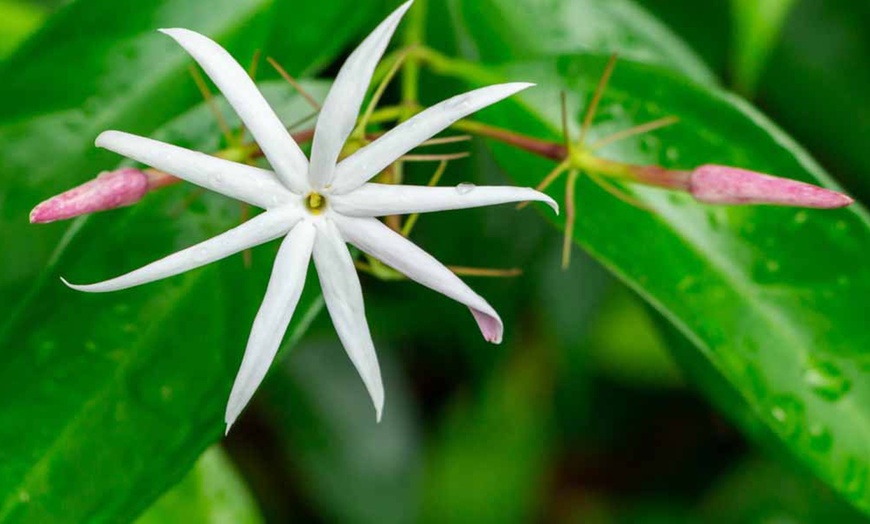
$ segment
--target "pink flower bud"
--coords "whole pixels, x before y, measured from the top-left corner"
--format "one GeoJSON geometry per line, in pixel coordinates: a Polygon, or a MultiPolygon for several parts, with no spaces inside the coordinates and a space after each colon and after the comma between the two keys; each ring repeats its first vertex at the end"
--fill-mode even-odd
{"type": "Polygon", "coordinates": [[[83,184],[51,198],[37,205],[30,214],[30,223],[46,223],[70,218],[99,211],[107,210],[134,204],[140,200],[149,189],[149,177],[141,170],[130,168],[124,168],[113,171],[100,173],[97,177],[83,184]]]}
{"type": "Polygon", "coordinates": [[[717,165],[705,165],[695,169],[692,173],[689,182],[689,190],[697,201],[714,204],[761,204],[815,208],[836,208],[848,206],[853,203],[853,199],[841,193],[798,181],[771,176],[737,168],[717,165]]]}

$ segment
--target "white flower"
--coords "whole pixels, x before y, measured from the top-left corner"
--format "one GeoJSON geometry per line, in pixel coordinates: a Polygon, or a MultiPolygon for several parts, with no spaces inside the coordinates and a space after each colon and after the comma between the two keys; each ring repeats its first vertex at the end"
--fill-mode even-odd
{"type": "Polygon", "coordinates": [[[466,208],[527,200],[543,201],[556,208],[554,200],[529,188],[479,187],[469,191],[454,188],[386,185],[367,182],[406,153],[465,116],[530,86],[525,83],[498,84],[460,95],[425,110],[340,162],[338,157],[353,128],[373,72],[403,14],[410,7],[410,1],[395,11],[354,51],[340,71],[322,107],[313,140],[310,163],[241,66],[223,48],[203,35],[184,29],[162,29],[187,50],[220,89],[262,149],[274,172],[237,163],[120,131],[106,131],[98,137],[95,144],[208,189],[267,210],[263,213],[227,232],[117,278],[90,285],[67,285],[80,291],[105,292],[124,289],[182,273],[283,236],[263,303],[255,318],[241,367],[229,398],[225,419],[228,431],[264,377],[278,349],[303,289],[308,263],[313,256],[326,304],[345,350],[364,381],[380,420],[384,396],[378,362],[365,316],[361,288],[347,242],[416,281],[468,306],[488,342],[500,343],[504,326],[493,308],[440,262],[375,218],[381,216],[466,208]]]}

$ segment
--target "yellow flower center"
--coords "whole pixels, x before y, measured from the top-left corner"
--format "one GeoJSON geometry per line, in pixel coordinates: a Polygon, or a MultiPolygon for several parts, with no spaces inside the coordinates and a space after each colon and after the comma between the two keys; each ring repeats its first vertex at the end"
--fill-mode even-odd
{"type": "Polygon", "coordinates": [[[313,214],[319,214],[325,209],[326,205],[326,198],[320,194],[316,192],[311,192],[306,196],[304,201],[307,209],[313,214]]]}

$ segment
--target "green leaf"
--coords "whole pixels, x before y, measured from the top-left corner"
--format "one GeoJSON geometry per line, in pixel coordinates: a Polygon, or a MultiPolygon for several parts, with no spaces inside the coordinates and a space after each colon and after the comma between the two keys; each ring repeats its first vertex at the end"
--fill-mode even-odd
{"type": "Polygon", "coordinates": [[[429,451],[423,517],[423,522],[528,522],[541,504],[541,484],[548,470],[553,426],[553,386],[552,351],[545,347],[525,347],[515,353],[493,372],[480,391],[472,395],[459,395],[450,406],[429,451]]]}
{"type": "Polygon", "coordinates": [[[174,522],[194,522],[214,524],[257,524],[263,520],[256,505],[243,480],[236,471],[230,459],[219,446],[214,446],[205,452],[180,483],[167,492],[136,521],[137,524],[162,524],[174,522]]]}
{"type": "Polygon", "coordinates": [[[780,32],[790,12],[795,4],[795,0],[731,0],[734,23],[734,51],[733,62],[735,87],[741,92],[747,94],[753,93],[763,69],[778,42],[780,32]]]}
{"type": "Polygon", "coordinates": [[[24,2],[4,0],[0,2],[0,60],[9,55],[20,43],[24,39],[38,27],[47,14],[45,8],[31,2],[24,2]]]}
{"type": "MultiPolygon", "coordinates": [[[[35,229],[26,222],[30,209],[43,199],[89,179],[116,160],[111,153],[93,147],[93,141],[101,131],[113,128],[146,135],[168,120],[202,99],[187,71],[194,62],[173,40],[156,32],[160,27],[186,27],[203,33],[223,44],[242,64],[250,60],[258,47],[273,52],[295,72],[308,70],[331,61],[352,36],[360,21],[326,33],[316,25],[317,34],[329,36],[329,45],[309,37],[320,18],[296,20],[293,15],[278,19],[271,8],[271,0],[217,0],[209,3],[192,0],[164,0],[128,3],[103,0],[79,0],[60,10],[41,31],[0,68],[0,170],[5,177],[0,196],[0,245],[18,245],[17,256],[0,258],[0,291],[17,300],[26,290],[63,234],[64,226],[56,225],[35,229]]],[[[354,10],[351,21],[372,11],[375,6],[354,10]]],[[[285,9],[289,1],[282,0],[276,8],[285,9]]]]}
{"type": "MultiPolygon", "coordinates": [[[[653,210],[637,209],[611,196],[584,177],[577,188],[579,210],[575,240],[645,298],[696,345],[704,363],[723,377],[787,450],[857,506],[870,511],[870,463],[870,365],[863,350],[870,342],[864,305],[870,289],[870,270],[865,263],[870,237],[867,213],[859,206],[831,211],[762,207],[712,207],[699,204],[687,196],[648,188],[627,188],[653,210]]],[[[603,100],[590,140],[666,115],[680,116],[681,124],[609,147],[601,153],[613,159],[688,169],[706,163],[736,165],[831,187],[831,180],[802,149],[746,102],[722,92],[700,86],[652,66],[622,61],[603,100]]],[[[485,113],[486,121],[548,138],[559,139],[559,92],[569,92],[570,118],[576,129],[581,112],[575,110],[594,88],[607,57],[588,54],[507,66],[503,77],[535,81],[540,86],[523,94],[521,103],[505,102],[485,113]]],[[[536,185],[554,164],[498,144],[493,149],[502,166],[522,185],[536,185]]],[[[557,184],[551,193],[563,201],[562,184],[557,184]]],[[[708,371],[689,368],[689,376],[708,371]]],[[[561,227],[565,217],[553,220],[561,227]]]]}
{"type": "Polygon", "coordinates": [[[634,0],[668,26],[689,45],[720,78],[726,74],[732,42],[732,28],[733,22],[730,9],[731,0],[706,0],[702,2],[691,0],[634,0]]]}
{"type": "Polygon", "coordinates": [[[378,351],[387,397],[383,419],[377,423],[370,399],[357,372],[340,345],[332,343],[305,345],[283,364],[263,388],[262,403],[282,443],[283,454],[299,486],[323,515],[338,522],[411,522],[420,509],[422,469],[421,430],[408,383],[389,349],[379,344],[378,351]]]}
{"type": "Polygon", "coordinates": [[[630,0],[553,0],[546,2],[535,0],[450,0],[454,27],[464,52],[487,63],[496,63],[584,51],[618,52],[621,56],[662,65],[685,74],[699,82],[715,83],[715,76],[689,46],[652,15],[630,0]]]}
{"type": "Polygon", "coordinates": [[[801,0],[795,8],[782,32],[782,39],[759,85],[759,97],[779,122],[811,149],[850,188],[866,200],[870,195],[870,157],[867,153],[866,137],[870,135],[870,70],[866,65],[870,62],[870,3],[847,0],[801,0]]]}
{"type": "MultiPolygon", "coordinates": [[[[296,75],[310,74],[329,65],[330,61],[340,53],[354,37],[361,36],[364,31],[374,28],[383,12],[383,0],[369,0],[362,2],[355,0],[332,0],[320,2],[301,2],[297,0],[276,0],[272,16],[274,20],[274,28],[263,48],[265,53],[275,59],[290,73],[296,75]]],[[[265,68],[262,73],[268,74],[265,68]]]]}
{"type": "Polygon", "coordinates": [[[641,301],[623,286],[616,286],[598,310],[596,321],[591,328],[585,346],[599,371],[607,376],[627,383],[663,387],[674,387],[680,385],[680,374],[668,352],[665,342],[657,331],[641,301]]]}
{"type": "Polygon", "coordinates": [[[81,0],[62,9],[9,60],[0,66],[0,145],[0,171],[4,176],[0,202],[0,246],[16,245],[17,256],[0,259],[0,290],[17,301],[43,266],[66,228],[63,224],[34,229],[26,219],[31,208],[45,198],[87,180],[116,161],[113,154],[93,147],[94,138],[103,130],[114,128],[145,135],[201,99],[186,69],[193,63],[180,47],[155,29],[178,25],[200,31],[227,45],[231,53],[244,60],[260,45],[268,28],[266,16],[270,0],[220,0],[208,3],[174,0],[126,3],[97,0],[81,0]]]}
{"type": "MultiPolygon", "coordinates": [[[[223,434],[223,411],[252,320],[264,292],[275,251],[274,246],[264,246],[253,251],[253,267],[245,269],[240,255],[187,274],[139,288],[102,295],[78,293],[64,287],[57,279],[59,269],[76,282],[104,280],[221,232],[241,221],[239,204],[217,195],[200,193],[190,186],[178,185],[149,196],[133,208],[94,215],[74,221],[31,295],[0,333],[1,343],[8,356],[0,372],[0,394],[3,416],[0,420],[0,522],[124,521],[134,516],[187,471],[201,452],[223,434]]],[[[204,103],[155,133],[155,138],[199,150],[216,151],[221,137],[208,107],[204,103]]],[[[262,86],[264,92],[284,120],[293,121],[310,111],[305,102],[281,82],[262,86]]],[[[317,286],[308,285],[290,327],[288,341],[294,342],[321,308],[317,286]]],[[[326,86],[308,83],[306,88],[322,98],[326,86]]],[[[219,105],[228,116],[222,99],[219,105]]]]}
{"type": "Polygon", "coordinates": [[[847,523],[866,523],[866,518],[835,497],[833,493],[815,479],[784,464],[755,457],[742,462],[717,483],[705,496],[700,508],[700,520],[709,523],[765,522],[822,523],[830,522],[847,523]]]}

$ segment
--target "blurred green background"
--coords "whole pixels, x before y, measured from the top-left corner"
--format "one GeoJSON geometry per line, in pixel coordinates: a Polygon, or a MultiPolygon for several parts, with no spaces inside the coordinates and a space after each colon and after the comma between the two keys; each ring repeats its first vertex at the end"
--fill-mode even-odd
{"type": "MultiPolygon", "coordinates": [[[[386,380],[387,402],[383,423],[376,424],[360,380],[342,351],[327,315],[319,314],[291,355],[277,366],[229,437],[206,454],[182,482],[147,512],[140,522],[754,522],[860,522],[864,518],[784,454],[752,444],[686,381],[667,351],[675,336],[659,316],[579,249],[568,272],[559,269],[560,237],[538,217],[497,208],[423,217],[414,238],[447,264],[524,268],[522,277],[508,280],[470,279],[471,285],[500,311],[510,334],[503,346],[490,346],[478,338],[463,308],[414,284],[382,282],[363,276],[367,309],[386,380]]],[[[754,1],[639,0],[641,5],[689,44],[723,84],[742,92],[802,143],[854,196],[870,198],[870,158],[865,145],[870,132],[870,3],[853,0],[794,0],[756,16],[754,1]]],[[[0,57],[7,57],[59,7],[59,3],[0,0],[0,57]]],[[[477,170],[486,181],[506,181],[487,149],[476,143],[473,158],[451,165],[447,176],[462,178],[465,170],[477,170]]],[[[375,22],[382,10],[350,22],[344,52],[375,22]]],[[[322,63],[288,68],[330,76],[343,57],[339,54],[322,63]]],[[[316,31],[316,25],[294,28],[294,2],[286,2],[287,31],[316,31]]],[[[426,179],[422,169],[408,178],[426,179]]],[[[254,251],[266,265],[270,256],[254,251]]]]}

